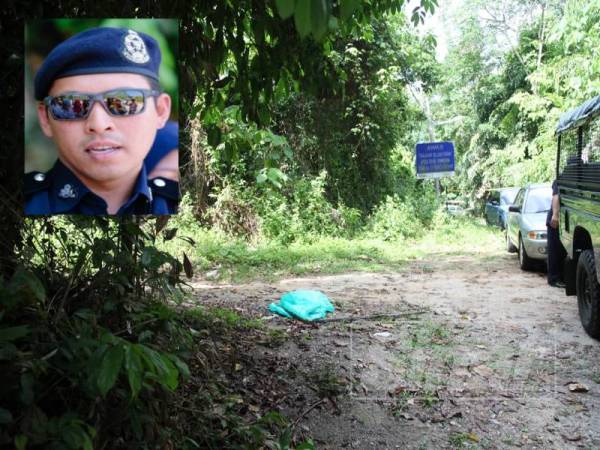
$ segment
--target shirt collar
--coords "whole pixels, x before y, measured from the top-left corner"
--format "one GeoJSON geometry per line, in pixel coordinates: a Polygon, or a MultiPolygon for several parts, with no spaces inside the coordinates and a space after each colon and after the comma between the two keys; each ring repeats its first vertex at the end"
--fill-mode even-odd
{"type": "MultiPolygon", "coordinates": [[[[94,208],[102,209],[106,215],[106,202],[100,197],[95,194],[80,181],[74,173],[59,160],[57,160],[52,170],[53,185],[51,194],[55,203],[54,210],[58,214],[78,211],[80,203],[87,199],[96,204],[94,208]]],[[[142,164],[141,172],[137,178],[131,195],[124,205],[122,205],[116,215],[125,214],[138,200],[142,196],[146,197],[152,203],[152,192],[148,185],[148,179],[145,165],[142,164]]]]}

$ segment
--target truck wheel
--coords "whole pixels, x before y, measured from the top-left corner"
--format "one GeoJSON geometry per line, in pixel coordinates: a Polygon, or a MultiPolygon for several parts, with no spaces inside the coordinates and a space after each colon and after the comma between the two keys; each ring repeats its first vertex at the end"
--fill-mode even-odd
{"type": "Polygon", "coordinates": [[[506,248],[507,252],[511,253],[515,253],[517,250],[517,249],[512,243],[508,235],[508,231],[506,228],[505,232],[506,242],[506,248]]]}
{"type": "Polygon", "coordinates": [[[579,314],[583,327],[590,336],[597,339],[600,338],[600,286],[597,279],[594,256],[592,250],[585,250],[580,254],[576,271],[576,288],[578,303],[579,314]]]}
{"type": "Polygon", "coordinates": [[[531,270],[533,265],[533,260],[528,256],[524,247],[523,242],[521,236],[519,236],[519,259],[520,267],[522,270],[527,271],[531,270]]]}

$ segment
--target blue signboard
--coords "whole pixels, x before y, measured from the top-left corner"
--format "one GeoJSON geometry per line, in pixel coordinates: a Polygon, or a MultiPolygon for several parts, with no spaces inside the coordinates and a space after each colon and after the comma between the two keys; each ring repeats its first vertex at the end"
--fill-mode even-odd
{"type": "Polygon", "coordinates": [[[454,146],[452,142],[433,142],[431,143],[420,143],[416,145],[416,166],[417,178],[437,178],[454,175],[454,146]]]}

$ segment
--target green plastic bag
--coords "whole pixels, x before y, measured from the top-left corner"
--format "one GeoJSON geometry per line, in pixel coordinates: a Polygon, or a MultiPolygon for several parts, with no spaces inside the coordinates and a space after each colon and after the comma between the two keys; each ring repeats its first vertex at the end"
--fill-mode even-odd
{"type": "Polygon", "coordinates": [[[326,295],[319,291],[305,290],[297,290],[283,294],[278,303],[271,303],[268,308],[272,312],[288,318],[294,318],[306,321],[311,321],[325,318],[328,312],[334,312],[334,307],[326,295]]]}

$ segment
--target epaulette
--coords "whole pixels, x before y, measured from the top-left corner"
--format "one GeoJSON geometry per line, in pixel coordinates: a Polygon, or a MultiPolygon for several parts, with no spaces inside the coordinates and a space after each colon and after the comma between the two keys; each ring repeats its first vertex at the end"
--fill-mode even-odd
{"type": "Polygon", "coordinates": [[[148,180],[148,184],[152,191],[154,196],[158,195],[164,197],[168,199],[177,201],[180,197],[179,188],[179,183],[175,181],[166,178],[159,177],[148,180]]]}
{"type": "Polygon", "coordinates": [[[34,171],[24,174],[24,187],[23,192],[26,197],[31,195],[37,192],[48,189],[51,185],[51,181],[47,174],[43,172],[34,171]]]}

